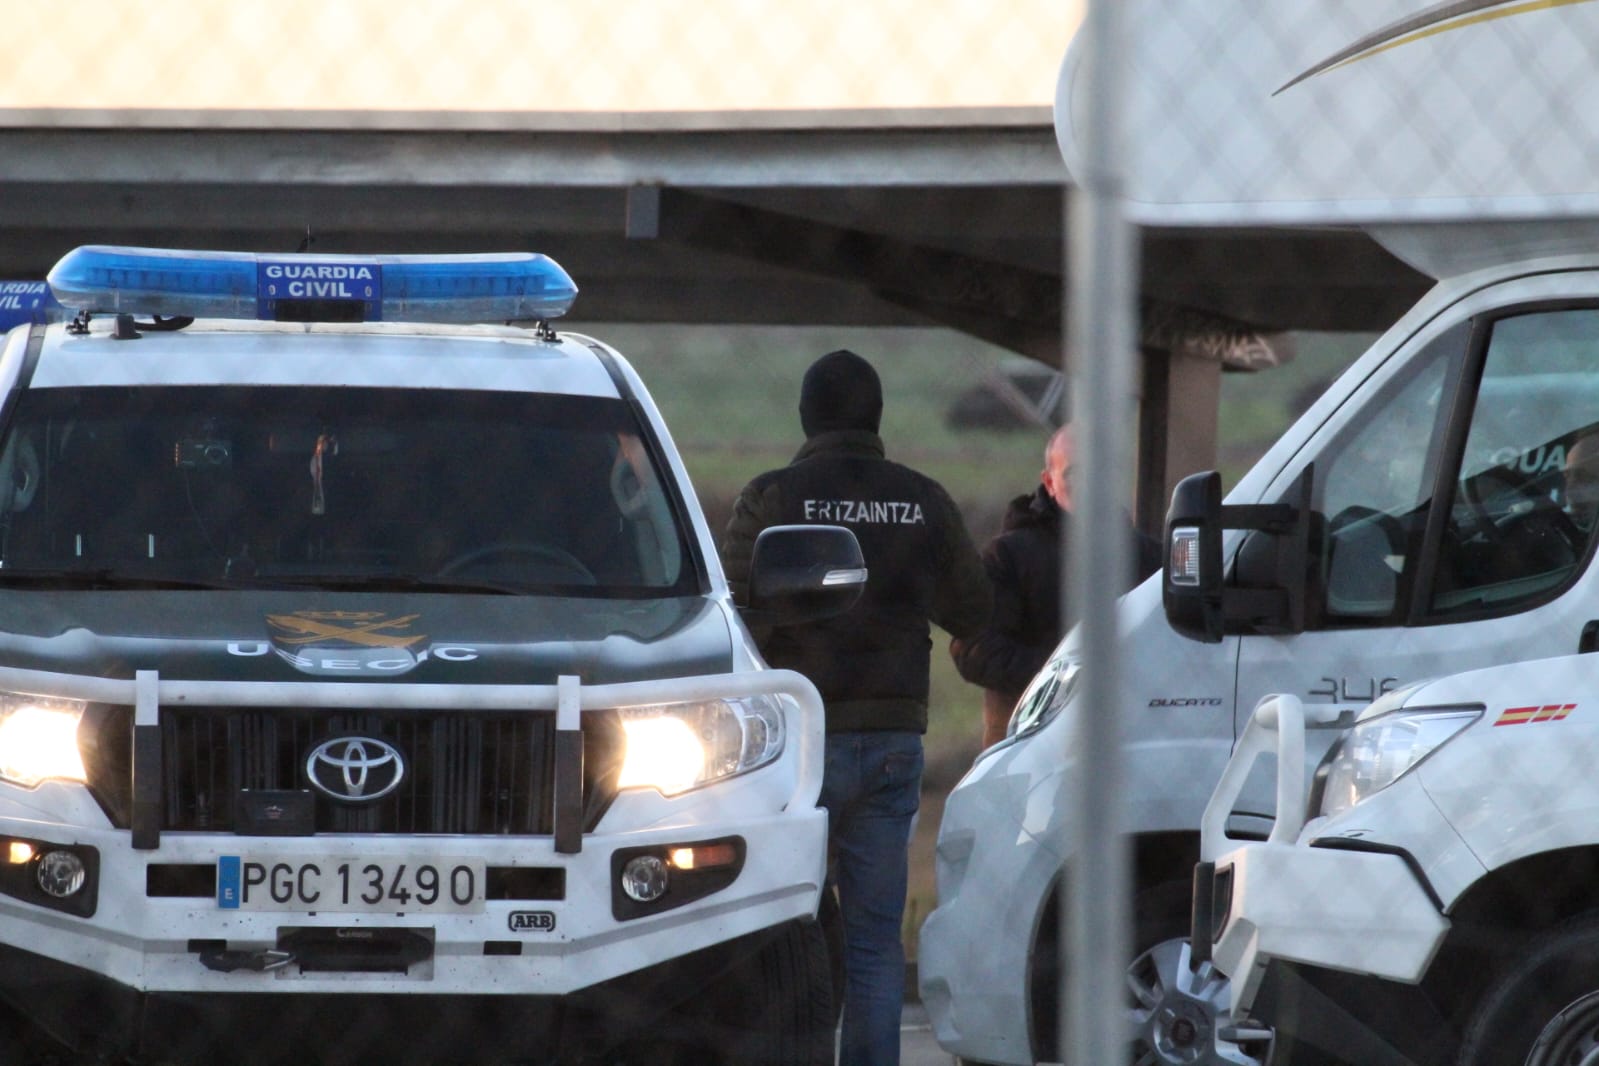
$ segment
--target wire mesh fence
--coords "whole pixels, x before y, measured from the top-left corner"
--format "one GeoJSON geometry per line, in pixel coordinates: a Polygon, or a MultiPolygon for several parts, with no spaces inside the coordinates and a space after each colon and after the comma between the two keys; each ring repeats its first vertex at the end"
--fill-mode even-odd
{"type": "MultiPolygon", "coordinates": [[[[982,691],[961,679],[935,629],[923,813],[911,844],[906,983],[946,1061],[1013,1064],[1110,1058],[1145,1064],[1545,1064],[1588,1061],[1599,1027],[1591,734],[1583,653],[1599,649],[1594,594],[1599,238],[1599,4],[1589,0],[1360,0],[1274,5],[1127,0],[1100,61],[1117,76],[1094,81],[1071,5],[744,3],[679,7],[621,0],[595,12],[577,5],[76,3],[9,12],[19,43],[0,88],[9,154],[0,161],[0,259],[26,277],[114,222],[118,241],[267,251],[395,252],[465,240],[623,266],[596,279],[563,328],[611,342],[637,366],[669,428],[715,540],[742,485],[799,449],[799,382],[813,358],[840,347],[866,355],[884,378],[887,453],[945,484],[980,546],[1039,484],[1045,439],[1064,417],[1079,420],[1096,524],[1073,520],[1077,567],[1067,602],[1088,624],[1048,656],[999,745],[980,752],[982,691]],[[1110,572],[1124,516],[1152,537],[1197,549],[1125,598],[1110,572]],[[1049,165],[1003,181],[996,161],[1035,158],[1060,69],[1049,165]],[[951,148],[906,139],[907,130],[964,136],[957,112],[984,130],[951,148]],[[1165,509],[1180,478],[1212,467],[1219,485],[1189,484],[1168,530],[1165,509]],[[1305,784],[1285,807],[1276,784],[1302,765],[1305,784]],[[1064,1008],[1092,977],[1087,1019],[1064,1008]],[[668,277],[645,304],[616,296],[668,277]],[[755,136],[722,149],[719,123],[755,136]],[[1105,215],[1072,214],[1094,191],[1105,215]],[[717,312],[674,313],[721,294],[717,312]]],[[[775,1061],[830,1061],[814,1034],[839,974],[840,942],[811,927],[702,952],[663,983],[660,952],[613,930],[624,974],[563,997],[518,995],[517,977],[558,972],[567,948],[559,901],[528,902],[469,951],[507,960],[503,984],[439,994],[455,963],[416,916],[284,922],[374,944],[366,952],[317,944],[280,970],[267,945],[174,933],[157,944],[111,936],[100,951],[52,947],[51,933],[94,918],[38,908],[17,884],[38,850],[0,867],[0,1062],[549,1063],[767,1062],[775,1052],[756,1030],[798,1035],[775,1061]]],[[[32,848],[101,808],[0,783],[0,839],[32,848]]],[[[196,860],[146,875],[137,900],[100,899],[100,926],[141,905],[211,912],[215,870],[196,860]]],[[[27,495],[30,475],[0,454],[0,481],[27,495]]],[[[107,652],[94,670],[126,673],[135,653],[107,652]]],[[[547,891],[507,873],[509,899],[547,891]]]]}
{"type": "MultiPolygon", "coordinates": [[[[1592,743],[1572,722],[1582,701],[1563,696],[1581,670],[1592,524],[1585,500],[1594,334],[1583,324],[1592,301],[1593,126],[1569,101],[1587,97],[1599,24],[1590,5],[1475,3],[1255,7],[1124,5],[1123,97],[1094,96],[1088,55],[1067,62],[1056,116],[1073,173],[1121,180],[1127,216],[1152,228],[1269,226],[1261,246],[1303,227],[1354,227],[1439,284],[1318,400],[1284,445],[1267,453],[1224,506],[1199,483],[1173,497],[1164,616],[1180,633],[1217,654],[1216,674],[1192,646],[1179,672],[1156,666],[1149,646],[1124,641],[1115,686],[1132,737],[1099,800],[1133,796],[1133,1057],[1140,1062],[1542,1063],[1576,1061],[1591,1047],[1593,979],[1580,962],[1595,900],[1582,886],[1591,842],[1571,819],[1588,787],[1567,758],[1592,743]],[[1142,844],[1165,815],[1142,810],[1148,791],[1203,811],[1189,940],[1163,939],[1184,920],[1155,921],[1163,895],[1158,854],[1142,844]],[[1190,719],[1173,734],[1171,707],[1232,706],[1211,737],[1232,749],[1229,763],[1202,753],[1205,729],[1190,719]],[[1086,143],[1097,108],[1125,107],[1125,158],[1086,143]],[[1175,779],[1171,773],[1173,744],[1190,755],[1175,779]]],[[[1080,726],[1061,750],[1092,765],[1108,751],[1080,726]]],[[[1076,981],[1090,987],[1112,963],[1073,944],[1067,961],[1095,968],[1076,981]]],[[[1326,285],[1339,267],[1306,259],[1301,283],[1326,285]]],[[[1068,869],[1089,838],[1065,836],[1068,869]]],[[[1137,608],[1118,607],[1123,634],[1137,608]]]]}

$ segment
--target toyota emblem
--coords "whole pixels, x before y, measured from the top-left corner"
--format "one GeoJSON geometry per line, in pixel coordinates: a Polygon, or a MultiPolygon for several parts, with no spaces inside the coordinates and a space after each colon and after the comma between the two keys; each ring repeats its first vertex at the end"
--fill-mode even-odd
{"type": "Polygon", "coordinates": [[[397,748],[382,740],[366,736],[342,736],[325,741],[312,750],[305,763],[307,778],[316,790],[335,800],[350,803],[367,803],[381,798],[397,789],[405,774],[405,760],[397,748]]]}

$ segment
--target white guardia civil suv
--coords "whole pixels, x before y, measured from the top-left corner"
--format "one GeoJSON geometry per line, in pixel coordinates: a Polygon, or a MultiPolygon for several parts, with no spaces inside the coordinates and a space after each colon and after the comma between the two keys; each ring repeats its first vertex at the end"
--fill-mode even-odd
{"type": "Polygon", "coordinates": [[[680,457],[636,371],[604,343],[550,328],[577,295],[569,276],[544,255],[387,256],[267,255],[93,246],[69,252],[48,275],[62,321],[22,325],[0,338],[0,1000],[0,1057],[9,1062],[46,1043],[93,1062],[831,1062],[830,965],[820,922],[827,820],[819,807],[823,710],[810,683],[762,663],[744,623],[779,624],[847,609],[866,577],[853,534],[831,526],[771,529],[757,546],[749,603],[735,606],[680,457]]]}

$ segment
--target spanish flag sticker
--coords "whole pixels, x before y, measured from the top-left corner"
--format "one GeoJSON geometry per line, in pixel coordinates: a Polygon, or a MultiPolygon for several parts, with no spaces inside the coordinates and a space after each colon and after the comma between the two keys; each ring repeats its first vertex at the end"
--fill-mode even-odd
{"type": "Polygon", "coordinates": [[[1494,726],[1518,725],[1533,722],[1559,721],[1567,717],[1575,708],[1576,703],[1562,704],[1538,705],[1507,708],[1494,723],[1494,726]]]}

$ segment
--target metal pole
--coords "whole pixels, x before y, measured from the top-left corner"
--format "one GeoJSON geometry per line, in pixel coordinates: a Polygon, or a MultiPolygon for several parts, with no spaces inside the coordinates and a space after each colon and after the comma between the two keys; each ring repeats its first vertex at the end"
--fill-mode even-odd
{"type": "Polygon", "coordinates": [[[1115,605],[1132,563],[1127,529],[1132,463],[1136,253],[1132,229],[1122,214],[1120,75],[1127,65],[1122,46],[1122,5],[1116,0],[1089,0],[1080,33],[1086,35],[1081,75],[1087,98],[1081,172],[1069,203],[1067,364],[1074,381],[1072,407],[1078,447],[1067,601],[1080,624],[1083,689],[1070,743],[1075,750],[1068,867],[1062,913],[1066,918],[1064,1029],[1069,1065],[1106,1066],[1128,1060],[1124,973],[1129,960],[1129,857],[1124,830],[1119,668],[1115,605]]]}

